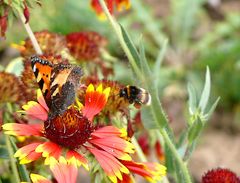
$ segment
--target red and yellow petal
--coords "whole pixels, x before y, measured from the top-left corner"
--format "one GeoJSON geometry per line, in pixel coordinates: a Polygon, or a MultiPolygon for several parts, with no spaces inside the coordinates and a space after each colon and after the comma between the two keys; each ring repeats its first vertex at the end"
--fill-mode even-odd
{"type": "Polygon", "coordinates": [[[69,163],[74,165],[79,166],[83,165],[83,167],[87,170],[89,170],[87,159],[83,156],[77,152],[73,150],[69,150],[67,153],[66,158],[69,163]]]}
{"type": "Polygon", "coordinates": [[[101,138],[115,136],[126,138],[127,137],[127,133],[126,129],[123,128],[121,129],[118,128],[113,126],[106,126],[101,128],[100,128],[95,131],[91,134],[93,138],[94,137],[98,137],[101,138]]]}
{"type": "MultiPolygon", "coordinates": [[[[118,11],[122,11],[125,7],[125,9],[129,9],[130,7],[130,0],[105,0],[106,5],[110,13],[113,14],[114,9],[115,5],[118,11]]],[[[106,19],[106,17],[104,13],[100,3],[99,0],[92,0],[91,3],[92,8],[94,9],[100,19],[106,19]]]]}
{"type": "Polygon", "coordinates": [[[18,149],[14,155],[14,157],[19,159],[20,160],[20,164],[26,164],[36,160],[41,157],[41,153],[35,152],[35,149],[42,143],[34,143],[27,145],[19,149],[18,149]]]}
{"type": "Polygon", "coordinates": [[[119,11],[122,11],[125,7],[125,9],[129,9],[130,7],[130,0],[116,0],[116,4],[118,12],[119,11]]]}
{"type": "Polygon", "coordinates": [[[96,90],[95,90],[93,85],[91,83],[86,90],[85,101],[85,105],[83,109],[83,115],[89,119],[91,122],[93,118],[96,114],[97,114],[103,109],[107,102],[108,97],[110,92],[110,87],[107,88],[103,90],[102,84],[99,85],[96,90]]]}
{"type": "Polygon", "coordinates": [[[139,163],[131,161],[121,161],[121,163],[125,166],[133,173],[135,173],[143,177],[149,181],[158,181],[162,179],[166,174],[166,167],[157,163],[139,163]]]}
{"type": "Polygon", "coordinates": [[[118,179],[118,183],[134,183],[135,182],[131,174],[124,174],[122,175],[123,179],[121,180],[118,179]]]}
{"type": "Polygon", "coordinates": [[[51,181],[44,177],[40,175],[36,174],[32,174],[34,173],[30,174],[31,181],[34,183],[51,183],[51,181]]]}
{"type": "Polygon", "coordinates": [[[97,146],[105,151],[119,159],[123,160],[127,160],[130,161],[131,159],[131,155],[130,157],[129,153],[134,153],[134,145],[127,141],[118,137],[108,137],[106,138],[90,139],[89,142],[96,146],[97,146]]]}
{"type": "Polygon", "coordinates": [[[32,136],[30,135],[37,136],[43,136],[42,129],[43,131],[43,125],[41,124],[24,124],[12,123],[9,123],[2,125],[3,130],[5,130],[5,132],[3,133],[16,136],[32,136]]]}
{"type": "Polygon", "coordinates": [[[38,89],[37,92],[37,99],[39,104],[48,112],[49,112],[49,109],[46,103],[43,95],[40,89],[38,89]]]}
{"type": "Polygon", "coordinates": [[[60,146],[54,143],[49,141],[50,142],[46,142],[38,146],[35,151],[39,153],[42,153],[42,156],[46,158],[45,160],[45,164],[48,165],[49,163],[50,157],[54,157],[55,159],[59,159],[59,158],[61,154],[62,150],[60,146]]]}
{"type": "Polygon", "coordinates": [[[117,159],[112,155],[105,151],[96,149],[94,148],[88,148],[88,149],[95,157],[104,171],[112,182],[117,183],[118,179],[120,180],[124,179],[122,177],[122,173],[128,174],[129,172],[129,170],[117,159]]]}
{"type": "MultiPolygon", "coordinates": [[[[95,11],[100,20],[105,20],[106,18],[106,17],[104,13],[100,3],[99,0],[92,0],[91,2],[91,6],[95,11]]],[[[115,0],[105,0],[106,5],[108,9],[111,14],[113,13],[113,1],[115,0]]]]}
{"type": "Polygon", "coordinates": [[[50,157],[50,169],[52,172],[57,181],[57,182],[62,183],[72,183],[76,182],[78,171],[78,170],[77,166],[73,165],[73,164],[68,162],[64,157],[60,156],[59,160],[54,159],[56,158],[50,157]]]}
{"type": "Polygon", "coordinates": [[[41,104],[35,101],[30,101],[25,105],[22,106],[23,110],[24,109],[23,111],[19,111],[19,112],[23,112],[24,113],[28,116],[34,119],[39,119],[44,121],[47,120],[48,116],[48,112],[46,108],[44,108],[46,107],[41,105],[44,105],[40,99],[41,104]]]}

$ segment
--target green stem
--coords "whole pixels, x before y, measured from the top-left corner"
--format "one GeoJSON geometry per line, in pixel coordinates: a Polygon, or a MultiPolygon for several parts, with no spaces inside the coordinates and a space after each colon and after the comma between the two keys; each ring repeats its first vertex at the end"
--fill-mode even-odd
{"type": "Polygon", "coordinates": [[[157,132],[158,138],[161,138],[161,134],[163,138],[165,143],[166,143],[169,148],[174,156],[174,157],[180,168],[180,170],[175,170],[177,171],[181,171],[184,178],[185,183],[190,183],[192,182],[186,165],[180,157],[174,145],[168,135],[165,129],[161,129],[159,134],[159,132],[157,132]]]}
{"type": "Polygon", "coordinates": [[[134,146],[136,150],[136,152],[138,156],[139,157],[141,162],[147,162],[147,159],[144,154],[142,150],[135,137],[132,137],[131,141],[134,146]]]}
{"type": "MultiPolygon", "coordinates": [[[[119,25],[114,18],[115,17],[112,17],[104,1],[105,0],[99,0],[100,3],[103,9],[113,28],[117,36],[122,47],[128,58],[131,65],[132,65],[133,69],[138,77],[141,78],[143,76],[141,71],[137,65],[126,43],[125,42],[122,34],[121,29],[119,25]]],[[[160,132],[163,137],[165,142],[171,151],[174,157],[180,168],[180,170],[175,170],[177,171],[181,171],[185,181],[185,183],[191,183],[191,179],[187,168],[183,161],[179,155],[175,146],[169,136],[165,128],[160,128],[160,132]]],[[[136,140],[133,140],[134,145],[137,145],[137,152],[140,158],[141,159],[145,160],[146,159],[145,156],[142,156],[141,151],[138,149],[140,148],[136,142],[136,140]]],[[[167,125],[168,125],[168,121],[165,115],[163,115],[158,119],[161,121],[163,120],[164,122],[163,123],[167,125]]],[[[159,111],[159,110],[164,114],[164,113],[163,110],[158,108],[158,111],[153,110],[156,115],[159,111]]],[[[160,136],[159,132],[158,133],[160,136]]]]}
{"type": "Polygon", "coordinates": [[[126,54],[131,65],[132,65],[133,69],[138,77],[141,78],[142,78],[142,76],[141,72],[136,63],[128,47],[123,38],[121,29],[119,25],[116,21],[115,19],[110,13],[104,1],[105,0],[101,0],[99,1],[105,13],[111,24],[113,29],[115,32],[117,36],[119,41],[122,48],[126,54]]]}
{"type": "Polygon", "coordinates": [[[40,47],[34,34],[29,25],[29,23],[25,23],[26,20],[23,14],[21,14],[23,13],[19,11],[18,14],[19,12],[19,16],[25,28],[27,33],[28,33],[30,39],[33,45],[34,49],[38,55],[42,55],[43,53],[40,47]]]}
{"type": "Polygon", "coordinates": [[[22,182],[20,180],[20,175],[19,177],[17,166],[15,162],[16,160],[14,158],[14,154],[12,146],[10,141],[10,137],[7,135],[5,135],[5,139],[9,155],[10,159],[10,164],[13,172],[13,176],[14,176],[16,182],[18,183],[22,182]]]}

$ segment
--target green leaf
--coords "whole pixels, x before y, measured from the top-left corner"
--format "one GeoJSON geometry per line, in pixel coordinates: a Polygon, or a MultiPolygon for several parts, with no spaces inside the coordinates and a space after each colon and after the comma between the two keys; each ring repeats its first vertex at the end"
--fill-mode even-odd
{"type": "Polygon", "coordinates": [[[154,65],[153,72],[153,77],[155,78],[154,83],[156,89],[160,78],[158,77],[159,75],[159,73],[163,59],[166,53],[168,43],[168,39],[165,39],[163,43],[163,45],[160,50],[158,56],[154,65]]]}
{"type": "Polygon", "coordinates": [[[140,62],[140,57],[135,46],[134,45],[127,32],[123,27],[121,24],[119,24],[121,29],[122,35],[125,42],[131,53],[131,54],[133,57],[135,61],[139,68],[141,67],[140,62]]]}
{"type": "Polygon", "coordinates": [[[196,90],[192,84],[188,83],[187,90],[188,90],[189,100],[189,112],[192,116],[196,111],[197,107],[197,95],[196,90]]]}
{"type": "Polygon", "coordinates": [[[6,147],[2,146],[1,148],[0,146],[0,158],[3,159],[9,159],[8,149],[7,151],[6,147]]]}
{"type": "Polygon", "coordinates": [[[210,73],[208,66],[207,69],[205,78],[205,82],[203,92],[202,92],[199,104],[199,108],[200,108],[202,113],[204,114],[205,109],[207,105],[209,99],[211,86],[210,73]]]}
{"type": "Polygon", "coordinates": [[[146,76],[147,76],[149,77],[143,79],[147,79],[147,78],[151,80],[152,79],[151,75],[152,77],[152,73],[151,71],[145,55],[145,53],[144,46],[142,41],[141,39],[140,46],[140,61],[142,73],[146,76]]]}
{"type": "MultiPolygon", "coordinates": [[[[27,182],[31,182],[29,176],[29,172],[27,170],[25,165],[23,164],[21,164],[17,163],[18,171],[19,169],[19,174],[21,178],[21,179],[24,183],[25,181],[27,182]]],[[[15,143],[12,139],[13,138],[10,138],[11,144],[13,148],[14,152],[16,152],[18,148],[17,147],[15,143]]]]}
{"type": "Polygon", "coordinates": [[[155,119],[154,118],[150,107],[143,107],[141,111],[141,117],[143,124],[146,129],[155,129],[159,126],[156,123],[155,119]]]}
{"type": "Polygon", "coordinates": [[[195,149],[197,144],[197,140],[193,141],[190,145],[189,143],[189,147],[188,147],[186,152],[185,153],[183,160],[186,161],[190,158],[192,154],[195,149]]]}
{"type": "Polygon", "coordinates": [[[206,122],[211,116],[217,106],[218,103],[220,99],[220,97],[218,97],[211,107],[210,109],[207,113],[205,117],[206,122]]]}
{"type": "Polygon", "coordinates": [[[180,183],[186,183],[186,181],[183,176],[181,169],[181,168],[177,162],[175,161],[177,160],[173,161],[174,163],[174,168],[176,176],[175,182],[180,183]]]}
{"type": "Polygon", "coordinates": [[[188,134],[187,131],[183,131],[180,135],[178,142],[176,143],[176,147],[179,148],[183,146],[188,134]]]}
{"type": "MultiPolygon", "coordinates": [[[[158,97],[156,93],[152,93],[149,89],[150,94],[151,94],[152,102],[150,106],[143,107],[142,112],[143,113],[142,115],[144,120],[143,123],[144,127],[148,129],[155,129],[160,128],[166,126],[167,121],[166,120],[167,118],[163,112],[163,110],[158,97]]],[[[146,88],[148,89],[150,88],[146,88]]]]}
{"type": "Polygon", "coordinates": [[[173,173],[175,168],[174,166],[175,162],[174,163],[174,158],[173,158],[174,156],[171,151],[166,144],[164,148],[165,150],[165,156],[166,160],[165,161],[165,165],[167,168],[167,172],[169,173],[173,173]]]}
{"type": "Polygon", "coordinates": [[[189,127],[188,132],[188,136],[189,144],[193,144],[191,143],[194,142],[195,138],[196,140],[199,135],[204,125],[199,116],[197,116],[197,117],[193,124],[191,124],[193,125],[189,127]]]}

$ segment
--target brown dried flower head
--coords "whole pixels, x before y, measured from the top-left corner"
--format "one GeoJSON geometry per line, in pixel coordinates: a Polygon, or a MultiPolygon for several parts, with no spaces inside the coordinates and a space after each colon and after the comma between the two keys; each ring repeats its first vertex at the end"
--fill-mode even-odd
{"type": "Polygon", "coordinates": [[[26,101],[25,98],[25,89],[21,81],[14,75],[10,73],[2,72],[0,72],[0,103],[5,103],[9,102],[12,103],[16,103],[21,104],[21,103],[26,101]]]}
{"type": "MultiPolygon", "coordinates": [[[[35,32],[34,34],[43,52],[43,54],[50,55],[48,54],[60,55],[63,50],[67,50],[65,37],[62,35],[56,33],[52,33],[48,31],[45,30],[40,32],[35,32]]],[[[29,57],[36,53],[33,47],[31,40],[28,38],[27,38],[24,43],[23,47],[20,51],[22,56],[25,57],[29,57]]]]}

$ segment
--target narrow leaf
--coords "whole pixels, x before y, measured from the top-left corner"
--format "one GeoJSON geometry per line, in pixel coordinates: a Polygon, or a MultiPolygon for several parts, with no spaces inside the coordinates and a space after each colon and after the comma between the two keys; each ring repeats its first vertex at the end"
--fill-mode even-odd
{"type": "Polygon", "coordinates": [[[197,140],[196,140],[191,143],[193,144],[189,144],[189,147],[188,147],[184,156],[183,160],[186,161],[190,158],[192,154],[195,149],[197,144],[197,140]]]}
{"type": "Polygon", "coordinates": [[[144,47],[142,40],[141,39],[140,46],[140,62],[142,71],[145,76],[148,76],[149,79],[151,79],[152,73],[150,69],[149,65],[146,59],[144,47]]]}
{"type": "Polygon", "coordinates": [[[154,74],[157,74],[157,71],[158,73],[161,66],[162,62],[166,52],[168,44],[168,39],[165,39],[163,43],[163,46],[160,48],[159,53],[156,60],[154,67],[154,74]]]}
{"type": "Polygon", "coordinates": [[[174,166],[175,162],[174,163],[174,158],[173,158],[174,156],[171,151],[167,145],[166,144],[164,148],[165,150],[165,159],[166,157],[165,162],[165,164],[167,168],[168,173],[173,173],[175,168],[174,166]]]}
{"type": "Polygon", "coordinates": [[[121,24],[120,24],[122,35],[125,42],[131,53],[131,54],[133,57],[135,61],[139,68],[140,68],[140,57],[135,46],[134,45],[127,32],[121,24]]]}
{"type": "Polygon", "coordinates": [[[204,114],[205,109],[207,105],[209,99],[211,86],[210,73],[208,66],[207,69],[205,78],[205,82],[203,92],[202,92],[200,101],[199,106],[203,114],[204,114]]]}
{"type": "MultiPolygon", "coordinates": [[[[25,165],[23,164],[19,164],[18,162],[17,166],[19,171],[19,175],[20,175],[22,181],[25,182],[25,181],[27,182],[31,182],[29,176],[29,174],[27,170],[25,165]]],[[[15,143],[12,139],[13,138],[10,138],[11,144],[13,148],[14,152],[16,152],[18,148],[17,147],[15,143]]]]}
{"type": "Polygon", "coordinates": [[[143,107],[141,111],[141,118],[143,122],[144,127],[147,129],[155,129],[159,126],[156,123],[156,122],[152,114],[151,108],[149,107],[143,107]]]}
{"type": "Polygon", "coordinates": [[[211,107],[209,111],[208,111],[206,115],[206,120],[205,118],[206,121],[210,118],[214,111],[217,106],[218,103],[220,99],[220,97],[218,97],[211,107]]]}
{"type": "Polygon", "coordinates": [[[154,84],[156,89],[160,78],[158,77],[159,75],[159,73],[163,59],[165,55],[167,49],[168,41],[169,40],[165,39],[161,48],[159,52],[158,56],[154,65],[153,72],[153,76],[155,79],[154,84]]]}
{"type": "Polygon", "coordinates": [[[179,148],[183,146],[188,134],[187,131],[183,131],[180,135],[178,142],[176,143],[176,147],[179,148]]]}
{"type": "Polygon", "coordinates": [[[189,144],[191,144],[196,138],[197,140],[197,138],[202,130],[203,126],[204,126],[203,123],[199,117],[197,117],[195,121],[189,129],[188,132],[188,136],[189,144]]]}
{"type": "Polygon", "coordinates": [[[192,116],[194,114],[197,108],[197,95],[196,90],[193,85],[189,83],[187,87],[189,98],[189,112],[192,116]]]}
{"type": "Polygon", "coordinates": [[[7,151],[6,147],[0,147],[0,158],[3,159],[9,159],[9,158],[8,149],[7,151]]]}

